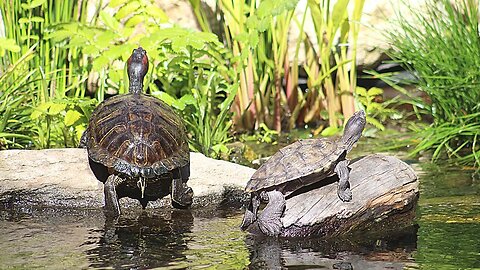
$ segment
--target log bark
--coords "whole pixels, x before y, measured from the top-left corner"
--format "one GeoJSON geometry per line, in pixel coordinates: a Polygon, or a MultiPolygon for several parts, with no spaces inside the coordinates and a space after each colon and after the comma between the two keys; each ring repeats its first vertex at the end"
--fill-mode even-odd
{"type": "Polygon", "coordinates": [[[280,236],[287,237],[303,237],[312,236],[325,238],[369,231],[373,229],[390,230],[400,229],[401,225],[411,222],[414,215],[414,207],[418,199],[418,183],[416,174],[410,166],[395,157],[373,154],[350,163],[350,182],[353,198],[351,202],[342,202],[337,195],[337,179],[336,175],[304,188],[287,198],[286,209],[282,218],[283,228],[280,236]]]}

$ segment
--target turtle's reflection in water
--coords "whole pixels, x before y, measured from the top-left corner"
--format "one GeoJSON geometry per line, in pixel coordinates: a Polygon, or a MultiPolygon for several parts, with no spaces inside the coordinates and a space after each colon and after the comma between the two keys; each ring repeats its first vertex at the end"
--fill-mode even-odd
{"type": "Polygon", "coordinates": [[[415,249],[417,226],[411,226],[396,234],[380,237],[359,237],[352,239],[346,238],[336,239],[276,238],[263,236],[259,231],[254,234],[250,234],[246,237],[246,241],[250,254],[250,262],[249,269],[339,269],[343,270],[360,269],[405,269],[405,267],[412,264],[411,253],[415,249]]]}
{"type": "Polygon", "coordinates": [[[161,211],[155,208],[155,211],[134,211],[134,213],[124,213],[119,218],[107,220],[103,229],[91,231],[88,239],[85,245],[94,246],[94,248],[88,250],[87,255],[90,262],[90,267],[94,268],[135,269],[141,269],[167,266],[186,259],[184,253],[187,248],[188,238],[193,226],[193,222],[194,218],[189,210],[166,209],[161,211]]]}

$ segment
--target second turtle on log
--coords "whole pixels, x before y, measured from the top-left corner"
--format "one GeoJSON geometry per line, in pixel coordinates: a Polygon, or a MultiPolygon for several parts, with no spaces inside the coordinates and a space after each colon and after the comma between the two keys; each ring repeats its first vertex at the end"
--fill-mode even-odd
{"type": "Polygon", "coordinates": [[[337,141],[323,138],[300,140],[279,150],[265,163],[257,170],[247,184],[245,191],[251,195],[241,226],[243,231],[256,221],[262,233],[271,236],[279,236],[282,226],[281,217],[285,207],[285,197],[291,194],[300,188],[322,180],[336,173],[339,178],[337,193],[341,201],[348,202],[352,199],[349,182],[349,173],[347,155],[361,136],[366,123],[365,111],[357,111],[346,123],[343,136],[337,141]],[[268,202],[261,214],[257,216],[258,210],[261,202],[268,202]]]}

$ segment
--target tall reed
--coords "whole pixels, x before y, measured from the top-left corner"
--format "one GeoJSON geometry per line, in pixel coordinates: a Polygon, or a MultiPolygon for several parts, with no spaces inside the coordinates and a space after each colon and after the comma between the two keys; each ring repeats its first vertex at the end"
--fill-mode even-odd
{"type": "Polygon", "coordinates": [[[412,9],[408,10],[414,17],[410,20],[401,14],[397,15],[396,29],[389,32],[388,36],[393,47],[391,55],[395,60],[401,63],[417,77],[419,89],[427,94],[431,102],[424,104],[433,117],[433,122],[427,129],[417,128],[419,141],[413,153],[418,153],[425,150],[432,150],[434,159],[445,157],[457,158],[472,165],[480,166],[480,145],[478,144],[480,116],[478,112],[480,108],[480,67],[479,16],[479,9],[477,1],[471,0],[453,1],[445,0],[436,1],[428,0],[425,10],[421,12],[412,9]]]}

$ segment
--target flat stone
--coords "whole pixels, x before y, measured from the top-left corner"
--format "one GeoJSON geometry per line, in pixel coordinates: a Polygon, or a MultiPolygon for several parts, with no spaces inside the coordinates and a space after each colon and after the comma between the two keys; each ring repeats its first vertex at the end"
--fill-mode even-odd
{"type": "MultiPolygon", "coordinates": [[[[89,208],[98,208],[103,206],[103,183],[97,180],[90,169],[86,149],[80,149],[70,148],[68,149],[27,150],[8,150],[0,151],[0,207],[30,207],[35,206],[89,208]]],[[[224,161],[209,158],[199,153],[191,153],[191,176],[188,183],[194,191],[195,195],[192,207],[203,207],[207,206],[216,207],[227,205],[241,206],[243,198],[243,189],[255,170],[244,166],[224,161]]],[[[120,200],[122,207],[140,207],[139,203],[135,200],[123,198],[120,200]]],[[[147,207],[160,207],[170,203],[168,197],[152,203],[147,207]]]]}

